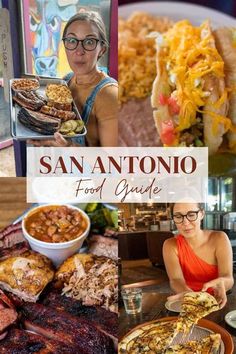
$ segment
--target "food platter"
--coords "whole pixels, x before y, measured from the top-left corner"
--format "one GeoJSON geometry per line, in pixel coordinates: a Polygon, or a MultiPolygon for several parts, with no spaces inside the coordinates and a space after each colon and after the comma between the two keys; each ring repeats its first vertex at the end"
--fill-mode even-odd
{"type": "MultiPolygon", "coordinates": [[[[191,340],[198,340],[210,334],[219,333],[221,336],[221,342],[220,349],[218,354],[234,354],[234,347],[232,338],[230,334],[224,329],[215,323],[209,320],[201,319],[195,327],[189,338],[191,340]]],[[[165,317],[154,321],[146,322],[142,324],[137,326],[130,331],[124,336],[121,339],[119,343],[119,354],[125,352],[127,343],[132,340],[141,333],[143,330],[153,328],[153,326],[165,322],[173,322],[177,320],[177,317],[165,317]]],[[[176,337],[173,342],[174,345],[179,339],[176,337]]]]}
{"type": "MultiPolygon", "coordinates": [[[[19,93],[23,93],[22,89],[15,90],[12,88],[16,83],[22,79],[11,79],[10,82],[10,102],[11,124],[11,131],[12,137],[19,140],[34,139],[49,139],[54,137],[53,133],[48,132],[47,134],[38,132],[31,129],[24,124],[19,120],[19,112],[22,112],[22,107],[16,102],[12,99],[19,93]]],[[[63,86],[68,87],[66,81],[61,79],[51,78],[40,78],[39,83],[39,88],[35,87],[32,91],[41,98],[45,100],[45,105],[47,104],[46,89],[49,85],[59,85],[63,86]]],[[[44,114],[45,112],[42,114],[39,109],[38,109],[33,112],[30,111],[32,115],[37,114],[41,114],[42,118],[39,119],[47,119],[58,121],[61,126],[63,123],[63,119],[59,120],[57,116],[52,117],[49,113],[44,114]]],[[[72,111],[68,113],[72,115],[77,118],[72,118],[74,122],[78,122],[82,124],[82,119],[78,110],[73,100],[72,102],[72,111]]],[[[85,136],[88,131],[84,125],[79,133],[74,133],[73,136],[60,132],[66,138],[85,136]]],[[[31,79],[24,79],[22,80],[33,80],[31,79]]],[[[47,127],[46,122],[44,127],[47,127]]],[[[57,130],[58,132],[60,126],[60,125],[57,130]]],[[[27,115],[26,122],[28,119],[27,115]]],[[[62,110],[59,111],[62,113],[62,110]]],[[[36,100],[37,102],[37,95],[36,100]]],[[[49,123],[52,124],[52,122],[49,123]]]]}
{"type": "Polygon", "coordinates": [[[134,12],[137,11],[143,11],[154,15],[161,16],[165,16],[169,17],[175,21],[179,21],[185,18],[189,19],[194,25],[198,25],[207,18],[211,20],[213,27],[224,26],[227,24],[227,26],[236,26],[236,21],[233,17],[210,8],[194,4],[190,4],[182,2],[177,2],[179,3],[168,1],[165,2],[161,1],[156,2],[140,2],[133,4],[124,5],[119,7],[119,16],[125,18],[126,18],[134,12]]]}
{"type": "MultiPolygon", "coordinates": [[[[119,113],[119,118],[121,122],[119,141],[121,146],[152,146],[160,146],[167,144],[166,146],[185,146],[199,146],[194,144],[179,140],[172,145],[164,142],[160,131],[166,131],[161,125],[164,121],[164,108],[172,109],[168,103],[164,102],[154,105],[159,96],[154,95],[162,85],[161,81],[157,83],[155,89],[152,88],[157,78],[153,65],[153,55],[150,43],[147,42],[147,51],[145,45],[146,31],[154,32],[167,33],[169,28],[164,29],[165,26],[172,26],[168,21],[172,21],[177,22],[183,20],[189,20],[193,26],[200,26],[204,21],[209,20],[212,31],[222,28],[226,26],[236,28],[236,19],[228,15],[212,9],[194,4],[189,4],[182,2],[167,2],[159,1],[157,2],[139,2],[132,4],[123,5],[119,7],[119,18],[126,20],[133,15],[131,22],[126,25],[124,21],[121,21],[120,43],[121,69],[120,81],[121,93],[125,93],[124,97],[121,95],[121,103],[119,113]],[[154,21],[150,18],[150,23],[145,27],[145,17],[144,13],[159,18],[159,25],[154,25],[154,21]],[[132,56],[130,60],[134,69],[134,75],[126,59],[130,55],[132,56]],[[122,52],[125,48],[126,43],[130,43],[130,47],[127,48],[128,52],[127,57],[122,52]],[[142,74],[143,60],[147,65],[146,71],[142,74]],[[137,40],[133,34],[132,27],[137,29],[137,40]],[[142,85],[132,84],[139,82],[137,77],[141,77],[142,85]],[[132,55],[137,50],[137,61],[132,55]],[[143,48],[143,58],[141,55],[141,45],[143,48]],[[124,74],[127,67],[127,75],[124,74]],[[159,107],[164,106],[163,111],[159,107]],[[135,15],[140,14],[135,19],[135,15]],[[146,83],[151,81],[151,85],[146,83]],[[161,20],[164,22],[160,25],[161,20]],[[143,23],[143,31],[141,28],[143,23]]],[[[200,132],[204,124],[204,133],[200,134],[201,138],[201,147],[204,139],[212,141],[204,146],[209,146],[209,175],[215,176],[232,175],[236,175],[236,160],[235,151],[228,141],[230,135],[229,131],[221,136],[222,140],[219,144],[218,150],[211,152],[213,143],[214,137],[211,138],[205,131],[207,124],[205,122],[207,118],[201,121],[200,132]]],[[[174,121],[181,132],[181,140],[183,134],[189,133],[188,128],[183,129],[177,124],[179,117],[174,116],[174,121]]],[[[230,76],[226,80],[226,86],[230,91],[230,76]]],[[[179,100],[179,108],[183,107],[182,102],[184,101],[179,100]]],[[[228,95],[229,101],[233,103],[232,96],[228,95]]],[[[234,131],[235,126],[231,126],[230,130],[234,131]]],[[[160,58],[160,64],[163,60],[165,66],[164,58],[160,58]]],[[[219,41],[218,34],[213,33],[219,41]]],[[[219,42],[217,42],[217,51],[218,49],[219,42]]],[[[192,137],[196,137],[194,132],[192,137]]],[[[200,119],[203,119],[200,113],[200,119]]],[[[159,38],[163,38],[161,34],[159,38]]],[[[232,119],[232,115],[228,117],[232,119]]]]}
{"type": "MultiPolygon", "coordinates": [[[[101,285],[98,274],[93,271],[91,267],[100,268],[100,274],[103,274],[103,281],[109,281],[110,295],[114,289],[110,281],[112,268],[114,273],[112,279],[116,278],[118,242],[114,237],[113,249],[114,253],[112,257],[102,254],[98,255],[98,252],[108,250],[105,245],[106,232],[116,232],[112,228],[114,224],[114,211],[110,209],[108,205],[104,206],[96,203],[91,203],[86,206],[86,212],[93,226],[87,239],[87,248],[76,249],[72,257],[66,258],[65,262],[58,266],[51,257],[33,251],[30,246],[24,238],[21,221],[25,215],[18,218],[15,223],[0,231],[0,346],[3,351],[10,352],[25,353],[29,347],[34,348],[35,354],[40,348],[56,354],[82,352],[90,354],[96,353],[101,354],[115,354],[117,343],[118,319],[116,307],[118,291],[115,291],[108,308],[108,303],[102,305],[103,297],[100,296],[99,302],[91,302],[94,292],[99,291],[105,291],[105,285],[101,285]],[[83,291],[88,301],[87,305],[78,296],[78,292],[72,296],[67,292],[73,291],[77,285],[79,292],[82,288],[78,281],[82,280],[81,276],[73,278],[73,288],[67,286],[64,290],[61,286],[71,270],[75,271],[80,263],[89,278],[93,275],[95,280],[84,278],[83,291]],[[92,288],[89,295],[88,285],[92,288]],[[106,276],[102,271],[106,268],[106,276]],[[100,245],[96,242],[101,241],[100,245]]],[[[63,217],[58,208],[57,214],[62,222],[63,217]]],[[[69,217],[73,226],[75,220],[69,217]]],[[[108,244],[112,242],[109,234],[108,244]]],[[[36,220],[35,227],[40,226],[36,220]]],[[[71,213],[76,217],[72,208],[71,213]]],[[[67,221],[65,217],[63,223],[67,221]]]]}

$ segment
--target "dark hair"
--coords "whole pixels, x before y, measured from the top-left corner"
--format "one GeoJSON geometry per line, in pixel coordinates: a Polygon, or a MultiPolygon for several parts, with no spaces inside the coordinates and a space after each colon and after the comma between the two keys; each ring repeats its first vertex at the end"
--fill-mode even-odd
{"type": "Polygon", "coordinates": [[[71,17],[66,24],[66,25],[63,31],[63,39],[66,35],[66,33],[68,28],[73,22],[78,21],[86,21],[91,23],[95,25],[97,28],[99,32],[100,39],[103,47],[107,48],[109,47],[109,43],[108,43],[105,25],[99,13],[94,11],[88,11],[84,12],[80,12],[71,17]]]}
{"type": "MultiPolygon", "coordinates": [[[[171,203],[170,205],[171,217],[173,217],[173,211],[175,204],[179,203],[177,202],[175,203],[171,203]]],[[[204,203],[197,203],[199,202],[196,203],[198,207],[200,210],[204,210],[204,203]]]]}

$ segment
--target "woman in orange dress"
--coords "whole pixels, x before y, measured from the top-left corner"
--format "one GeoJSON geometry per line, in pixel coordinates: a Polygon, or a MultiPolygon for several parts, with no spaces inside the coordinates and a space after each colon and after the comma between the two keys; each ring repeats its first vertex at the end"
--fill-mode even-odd
{"type": "Polygon", "coordinates": [[[226,304],[227,300],[226,294],[227,290],[231,289],[234,283],[232,265],[232,250],[230,242],[227,235],[223,231],[207,230],[201,229],[201,222],[204,217],[204,210],[200,204],[193,201],[189,203],[179,202],[174,204],[172,213],[175,224],[178,230],[178,235],[165,241],[163,248],[163,255],[166,268],[169,277],[171,289],[177,294],[168,298],[171,300],[181,298],[185,292],[192,291],[206,291],[214,295],[217,299],[221,308],[226,304]]]}

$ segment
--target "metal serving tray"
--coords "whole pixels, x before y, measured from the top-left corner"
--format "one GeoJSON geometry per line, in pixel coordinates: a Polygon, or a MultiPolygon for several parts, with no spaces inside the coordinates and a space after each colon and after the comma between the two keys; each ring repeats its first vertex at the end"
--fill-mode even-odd
{"type": "MultiPolygon", "coordinates": [[[[11,88],[13,81],[17,80],[19,79],[10,79],[10,99],[11,129],[11,133],[12,137],[18,140],[35,139],[49,139],[55,137],[52,135],[46,135],[35,132],[30,129],[26,127],[18,120],[17,115],[21,108],[15,101],[14,103],[12,98],[15,93],[11,88]]],[[[46,98],[45,93],[46,86],[49,84],[60,84],[67,85],[66,81],[62,79],[52,78],[41,78],[37,77],[39,80],[40,88],[35,91],[46,98]]],[[[85,126],[81,132],[72,136],[64,135],[62,134],[64,138],[73,138],[86,135],[87,130],[85,126]]],[[[76,114],[78,119],[82,120],[79,112],[73,100],[72,106],[73,104],[73,110],[76,114]]],[[[32,76],[28,78],[36,78],[32,76]]]]}

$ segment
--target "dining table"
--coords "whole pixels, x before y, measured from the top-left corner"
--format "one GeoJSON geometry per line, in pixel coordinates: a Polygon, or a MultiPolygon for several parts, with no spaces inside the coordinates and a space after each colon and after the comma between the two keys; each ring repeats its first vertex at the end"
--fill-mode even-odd
{"type": "MultiPolygon", "coordinates": [[[[119,341],[126,334],[130,331],[135,327],[141,324],[151,321],[166,317],[178,316],[178,313],[168,310],[165,306],[167,301],[167,297],[172,294],[153,292],[149,292],[144,290],[142,296],[142,310],[139,314],[131,315],[126,313],[122,302],[120,302],[119,311],[119,341]]],[[[230,326],[225,322],[225,315],[231,311],[236,310],[236,296],[232,293],[227,296],[227,301],[226,305],[222,309],[212,313],[204,318],[217,324],[227,330],[232,337],[235,349],[234,353],[236,353],[236,330],[230,326]]],[[[236,321],[235,326],[236,328],[236,321]]]]}

